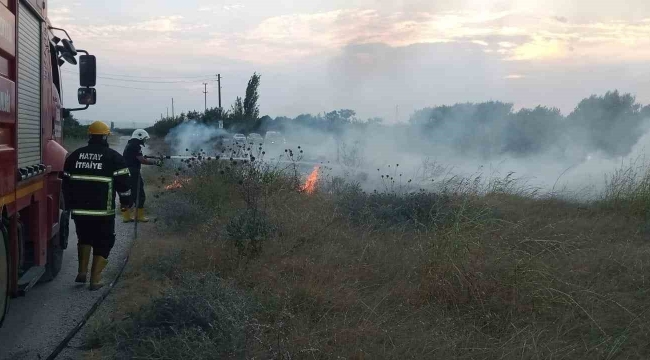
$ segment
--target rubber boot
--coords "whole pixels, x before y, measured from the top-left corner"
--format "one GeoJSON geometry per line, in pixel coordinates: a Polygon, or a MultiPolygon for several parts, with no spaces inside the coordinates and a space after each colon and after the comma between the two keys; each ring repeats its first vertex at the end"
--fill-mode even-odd
{"type": "Polygon", "coordinates": [[[126,209],[128,210],[121,211],[122,218],[124,223],[128,223],[133,221],[133,218],[131,214],[131,210],[130,209],[126,209]]]}
{"type": "Polygon", "coordinates": [[[138,222],[149,222],[149,218],[145,217],[144,213],[144,209],[143,208],[139,208],[135,211],[137,211],[137,218],[138,222]]]}
{"type": "Polygon", "coordinates": [[[78,274],[74,282],[81,283],[85,283],[87,280],[87,276],[88,268],[92,247],[89,245],[78,245],[78,274]]]}
{"type": "Polygon", "coordinates": [[[93,256],[93,261],[91,270],[90,289],[92,291],[98,290],[104,286],[102,282],[102,271],[107,266],[108,260],[101,256],[93,256]]]}

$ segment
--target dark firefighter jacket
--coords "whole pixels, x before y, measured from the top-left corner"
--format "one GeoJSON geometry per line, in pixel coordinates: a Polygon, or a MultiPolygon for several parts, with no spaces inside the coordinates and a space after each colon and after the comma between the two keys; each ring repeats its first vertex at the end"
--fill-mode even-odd
{"type": "Polygon", "coordinates": [[[120,202],[124,204],[130,204],[131,196],[129,181],[130,174],[123,157],[104,143],[95,143],[91,140],[88,146],[83,147],[71,153],[65,161],[63,179],[63,192],[66,209],[72,211],[73,217],[80,216],[115,216],[115,201],[116,191],[120,198],[120,202]]]}
{"type": "Polygon", "coordinates": [[[133,172],[138,172],[141,168],[141,164],[137,157],[139,156],[143,156],[142,147],[142,142],[137,139],[130,139],[127,144],[124,150],[123,155],[126,162],[128,168],[133,172]]]}

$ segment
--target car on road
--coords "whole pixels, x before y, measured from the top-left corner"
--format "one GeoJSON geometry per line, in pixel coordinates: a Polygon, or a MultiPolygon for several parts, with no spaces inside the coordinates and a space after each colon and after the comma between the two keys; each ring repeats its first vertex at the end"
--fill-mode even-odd
{"type": "Polygon", "coordinates": [[[286,143],[286,141],[280,132],[276,131],[267,131],[265,135],[265,139],[264,140],[265,144],[270,145],[280,145],[284,146],[286,143]]]}
{"type": "Polygon", "coordinates": [[[258,145],[263,144],[264,140],[264,138],[258,133],[250,133],[248,136],[248,142],[249,144],[258,145]]]}
{"type": "Polygon", "coordinates": [[[247,138],[246,137],[244,134],[238,133],[233,136],[233,140],[237,143],[245,143],[247,138]]]}

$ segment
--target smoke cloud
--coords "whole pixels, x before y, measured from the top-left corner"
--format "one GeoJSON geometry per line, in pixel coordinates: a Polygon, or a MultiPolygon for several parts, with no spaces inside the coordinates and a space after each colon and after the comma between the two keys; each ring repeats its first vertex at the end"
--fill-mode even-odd
{"type": "MultiPolygon", "coordinates": [[[[650,139],[650,107],[637,104],[633,95],[610,92],[602,96],[592,96],[581,101],[571,113],[565,116],[557,109],[542,107],[515,111],[512,104],[499,102],[471,103],[426,108],[413,113],[407,123],[386,124],[380,119],[359,120],[353,110],[342,110],[316,115],[303,114],[295,118],[264,118],[259,129],[253,130],[263,135],[268,131],[280,132],[284,140],[264,143],[265,160],[272,162],[287,160],[285,149],[292,149],[295,157],[300,157],[304,172],[325,164],[330,176],[343,176],[357,182],[367,191],[396,186],[413,190],[431,188],[444,179],[481,177],[485,182],[495,178],[516,178],[522,184],[545,191],[564,192],[579,196],[592,196],[602,190],[607,176],[617,168],[642,161],[646,145],[650,139]]],[[[208,154],[216,152],[218,138],[233,136],[222,129],[191,121],[178,126],[166,138],[176,153],[183,154],[186,149],[195,150],[204,149],[208,154]]]]}
{"type": "Polygon", "coordinates": [[[174,155],[188,155],[188,153],[201,151],[212,154],[217,152],[216,147],[219,138],[228,135],[227,131],[211,125],[200,123],[196,121],[187,121],[172,129],[164,139],[169,146],[174,155]]]}

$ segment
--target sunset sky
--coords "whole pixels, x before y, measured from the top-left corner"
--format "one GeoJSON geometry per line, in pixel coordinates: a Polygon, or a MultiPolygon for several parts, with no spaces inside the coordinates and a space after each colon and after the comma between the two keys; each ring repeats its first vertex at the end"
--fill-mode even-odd
{"type": "MultiPolygon", "coordinates": [[[[88,111],[77,114],[80,119],[150,123],[166,112],[174,96],[176,112],[204,109],[203,82],[208,82],[208,106],[217,106],[216,73],[222,74],[222,105],[228,108],[236,96],[243,96],[247,80],[254,71],[262,74],[260,105],[261,114],[294,116],[302,113],[315,113],[342,108],[355,109],[362,118],[378,116],[390,121],[405,121],[410,113],[422,107],[470,101],[499,100],[513,102],[516,107],[528,107],[540,104],[557,107],[567,114],[584,97],[614,89],[635,94],[639,102],[650,103],[650,5],[647,0],[602,1],[598,0],[549,0],[545,1],[449,0],[374,1],[370,0],[295,1],[240,0],[236,2],[199,0],[116,0],[109,2],[70,0],[49,0],[49,15],[53,25],[68,29],[77,47],[90,51],[98,57],[98,104],[88,111]]],[[[76,104],[77,69],[65,64],[64,100],[69,107],[76,104]]]]}

